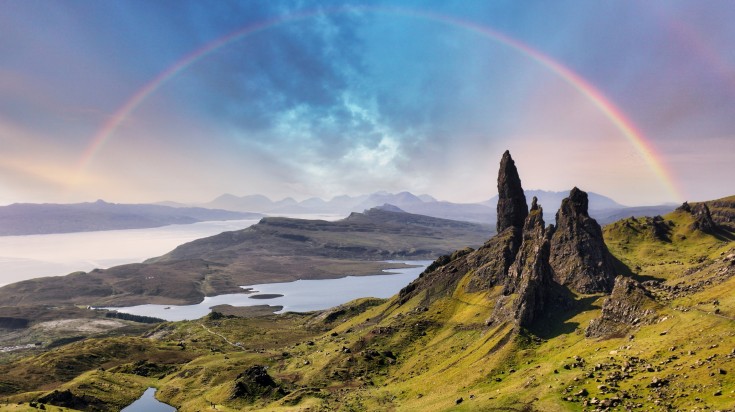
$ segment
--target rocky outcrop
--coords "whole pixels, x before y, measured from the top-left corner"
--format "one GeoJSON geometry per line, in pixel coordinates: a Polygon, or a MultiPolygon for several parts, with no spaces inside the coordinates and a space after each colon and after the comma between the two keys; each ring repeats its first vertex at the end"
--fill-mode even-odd
{"type": "Polygon", "coordinates": [[[530,212],[525,222],[522,237],[522,243],[519,251],[509,270],[503,290],[503,295],[498,299],[493,314],[487,323],[494,323],[510,321],[520,326],[529,326],[543,314],[554,294],[553,272],[549,263],[550,247],[550,240],[553,228],[546,229],[544,225],[542,208],[537,205],[537,200],[534,196],[530,212]]]}
{"type": "Polygon", "coordinates": [[[691,212],[695,220],[692,226],[695,230],[700,230],[706,233],[713,233],[717,230],[717,225],[712,218],[709,208],[706,203],[697,203],[692,208],[691,212]]]}
{"type": "Polygon", "coordinates": [[[230,398],[233,399],[244,399],[250,401],[257,399],[268,398],[280,398],[286,395],[287,391],[275,382],[273,378],[268,374],[266,368],[260,365],[256,365],[249,368],[238,376],[234,383],[230,398]]]}
{"type": "Polygon", "coordinates": [[[506,150],[501,161],[498,179],[498,233],[477,250],[464,250],[438,258],[416,280],[400,291],[397,303],[402,305],[413,299],[420,306],[426,308],[438,299],[452,295],[463,279],[465,292],[489,292],[491,299],[498,297],[487,324],[510,323],[517,326],[528,327],[545,315],[553,312],[555,307],[566,308],[572,304],[568,292],[555,281],[558,274],[562,283],[583,292],[608,291],[612,289],[613,279],[612,259],[603,241],[601,228],[588,214],[588,201],[586,193],[574,187],[557,215],[558,228],[545,226],[542,209],[534,196],[529,213],[517,169],[510,155],[506,150]]]}
{"type": "Polygon", "coordinates": [[[551,240],[550,264],[554,272],[554,278],[558,283],[566,286],[580,293],[609,292],[612,288],[615,274],[611,256],[603,240],[601,227],[588,213],[588,198],[586,193],[575,187],[571,191],[569,197],[563,200],[560,209],[556,215],[556,229],[551,240]]]}
{"type": "Polygon", "coordinates": [[[717,228],[717,224],[713,219],[709,208],[706,203],[695,203],[693,207],[685,201],[682,205],[677,208],[676,211],[681,211],[686,212],[692,215],[694,219],[694,223],[690,226],[694,230],[699,230],[710,234],[715,232],[717,228]]]}
{"type": "Polygon", "coordinates": [[[503,284],[509,269],[521,244],[521,229],[511,228],[491,238],[482,246],[475,251],[468,248],[456,251],[450,255],[441,256],[430,265],[418,278],[402,289],[399,293],[399,304],[403,304],[418,294],[423,294],[421,305],[428,306],[436,299],[452,294],[460,280],[469,273],[473,273],[466,288],[467,292],[478,292],[490,289],[494,286],[503,284]]]}
{"type": "Polygon", "coordinates": [[[489,289],[494,286],[504,284],[509,268],[514,261],[522,242],[522,229],[528,213],[525,196],[515,164],[507,150],[502,157],[497,181],[499,194],[497,230],[498,234],[490,239],[481,247],[474,251],[469,250],[440,257],[428,267],[421,276],[399,292],[399,303],[403,304],[420,292],[425,293],[422,305],[429,305],[433,300],[451,293],[463,276],[472,271],[473,275],[467,286],[467,291],[476,292],[489,289]]]}
{"type": "Polygon", "coordinates": [[[655,304],[652,295],[645,287],[635,280],[621,276],[615,279],[613,290],[609,298],[603,303],[601,316],[591,321],[586,331],[586,337],[600,337],[607,338],[624,336],[631,327],[651,323],[656,319],[655,304]]]}
{"type": "Polygon", "coordinates": [[[497,217],[497,224],[496,228],[498,233],[510,227],[522,228],[528,213],[528,208],[518,172],[509,151],[506,150],[502,157],[500,164],[500,168],[497,182],[498,190],[497,217]]]}
{"type": "Polygon", "coordinates": [[[712,219],[719,229],[729,230],[727,231],[735,232],[735,196],[731,196],[729,197],[708,202],[706,203],[711,213],[711,217],[712,219]]]}
{"type": "Polygon", "coordinates": [[[670,237],[672,228],[672,223],[666,221],[659,215],[652,217],[651,224],[650,234],[655,239],[666,242],[672,241],[670,237]]]}
{"type": "MultiPolygon", "coordinates": [[[[714,220],[706,203],[695,203],[693,207],[687,202],[685,202],[675,209],[678,212],[686,212],[690,214],[694,217],[694,222],[691,227],[694,230],[700,230],[706,233],[714,233],[717,229],[717,224],[714,220]]],[[[720,200],[712,203],[719,202],[724,203],[720,200]]]]}
{"type": "Polygon", "coordinates": [[[73,409],[88,411],[103,411],[110,410],[110,405],[108,405],[99,399],[88,394],[78,395],[67,389],[62,391],[56,390],[38,399],[38,402],[44,404],[73,409]]]}

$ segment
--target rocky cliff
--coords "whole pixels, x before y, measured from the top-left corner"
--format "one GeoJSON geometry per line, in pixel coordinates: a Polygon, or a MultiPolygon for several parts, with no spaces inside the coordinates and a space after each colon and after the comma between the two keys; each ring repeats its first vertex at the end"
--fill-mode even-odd
{"type": "Polygon", "coordinates": [[[622,337],[633,327],[651,323],[655,320],[655,302],[651,293],[637,281],[619,275],[615,280],[613,291],[608,299],[603,303],[601,317],[592,320],[586,331],[586,337],[622,337]]]}
{"type": "Polygon", "coordinates": [[[537,205],[537,200],[534,196],[530,213],[527,217],[524,226],[522,236],[522,243],[515,259],[509,269],[503,289],[503,295],[498,299],[492,316],[488,323],[492,323],[508,321],[517,323],[522,326],[528,326],[542,314],[550,298],[553,288],[553,274],[549,261],[551,229],[547,231],[544,225],[542,208],[537,205]]]}
{"type": "Polygon", "coordinates": [[[589,217],[587,194],[576,188],[571,191],[557,214],[557,227],[545,227],[542,208],[534,197],[529,214],[517,169],[510,153],[506,151],[501,161],[498,179],[499,200],[497,208],[499,233],[477,250],[447,255],[434,262],[420,277],[400,292],[398,303],[402,304],[420,293],[424,293],[423,305],[428,306],[436,299],[452,294],[463,278],[467,275],[466,292],[490,291],[495,287],[503,287],[487,324],[496,324],[508,322],[525,327],[537,320],[549,309],[551,303],[568,303],[561,290],[560,284],[579,292],[590,293],[611,290],[614,277],[612,259],[604,243],[600,227],[595,220],[589,217]]]}
{"type": "Polygon", "coordinates": [[[528,208],[518,172],[510,153],[506,150],[501,159],[500,168],[497,182],[498,192],[497,215],[497,223],[496,227],[498,233],[510,227],[522,228],[528,213],[528,208]]]}
{"type": "Polygon", "coordinates": [[[611,256],[603,240],[601,227],[588,213],[588,198],[586,193],[575,187],[571,191],[569,197],[563,200],[560,208],[556,215],[556,229],[551,240],[551,250],[550,263],[553,269],[555,280],[560,284],[564,285],[577,292],[582,293],[610,292],[612,288],[615,274],[611,256]]]}

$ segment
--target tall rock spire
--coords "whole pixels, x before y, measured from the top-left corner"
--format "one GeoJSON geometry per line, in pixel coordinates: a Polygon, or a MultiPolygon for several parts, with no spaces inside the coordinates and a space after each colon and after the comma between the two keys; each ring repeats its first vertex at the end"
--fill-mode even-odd
{"type": "Polygon", "coordinates": [[[588,215],[588,198],[587,193],[575,187],[571,191],[568,197],[564,199],[556,216],[556,229],[551,240],[551,249],[550,264],[554,271],[554,277],[557,282],[581,293],[610,292],[613,286],[615,274],[611,256],[604,242],[600,225],[588,215]]]}
{"type": "Polygon", "coordinates": [[[501,159],[497,183],[498,187],[497,220],[496,230],[499,233],[509,227],[523,228],[525,220],[528,215],[528,208],[518,172],[509,151],[506,150],[501,159]]]}

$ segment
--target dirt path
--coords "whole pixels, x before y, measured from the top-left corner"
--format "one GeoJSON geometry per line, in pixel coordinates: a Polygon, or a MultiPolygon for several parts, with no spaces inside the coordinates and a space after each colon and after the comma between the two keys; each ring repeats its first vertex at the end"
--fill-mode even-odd
{"type": "Polygon", "coordinates": [[[201,323],[198,324],[209,333],[213,335],[217,336],[222,339],[228,344],[232,346],[241,350],[244,350],[240,344],[234,343],[229,340],[223,335],[219,333],[215,332],[210,329],[205,325],[201,323]]]}

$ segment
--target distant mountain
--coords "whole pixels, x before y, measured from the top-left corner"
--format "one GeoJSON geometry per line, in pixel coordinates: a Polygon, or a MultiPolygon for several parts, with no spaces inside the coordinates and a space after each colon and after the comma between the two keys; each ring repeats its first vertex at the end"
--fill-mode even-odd
{"type": "MultiPolygon", "coordinates": [[[[569,195],[569,191],[555,191],[533,190],[525,190],[524,193],[528,202],[535,196],[540,204],[543,204],[545,209],[556,211],[561,204],[561,201],[569,195]]],[[[589,208],[592,210],[601,210],[626,208],[627,207],[618,203],[609,197],[591,192],[587,192],[589,199],[589,208]]],[[[495,209],[498,199],[497,195],[480,204],[488,206],[495,209]]]]}
{"type": "MultiPolygon", "coordinates": [[[[430,195],[424,194],[417,196],[409,192],[392,193],[381,191],[367,195],[357,196],[337,196],[330,200],[325,200],[315,197],[298,202],[291,198],[287,198],[280,201],[273,201],[263,195],[253,195],[238,197],[230,194],[221,196],[201,206],[236,211],[254,211],[273,215],[329,213],[346,215],[352,212],[358,212],[386,204],[393,205],[407,212],[440,218],[474,222],[494,224],[496,216],[497,195],[481,203],[456,203],[445,201],[439,201],[430,195]]],[[[589,213],[602,224],[610,223],[623,217],[665,214],[673,210],[675,205],[666,205],[639,207],[627,207],[604,195],[589,192],[589,213]]],[[[568,197],[569,191],[526,190],[525,193],[528,203],[535,195],[544,207],[545,213],[544,220],[552,223],[563,198],[568,197]]]]}
{"type": "Polygon", "coordinates": [[[100,200],[90,203],[66,204],[16,204],[0,207],[0,236],[62,233],[158,227],[173,224],[188,224],[202,221],[221,220],[256,219],[264,216],[257,213],[248,213],[192,207],[176,207],[147,204],[115,204],[100,200]]]}

